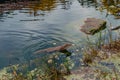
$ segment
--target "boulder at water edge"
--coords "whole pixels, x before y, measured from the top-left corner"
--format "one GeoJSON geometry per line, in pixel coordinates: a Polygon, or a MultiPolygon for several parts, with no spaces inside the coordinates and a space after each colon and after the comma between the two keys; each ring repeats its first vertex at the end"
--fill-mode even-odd
{"type": "Polygon", "coordinates": [[[84,22],[85,24],[81,26],[81,29],[80,30],[85,33],[88,34],[89,34],[93,35],[101,30],[105,29],[106,27],[106,21],[101,19],[91,18],[87,18],[84,22]]]}

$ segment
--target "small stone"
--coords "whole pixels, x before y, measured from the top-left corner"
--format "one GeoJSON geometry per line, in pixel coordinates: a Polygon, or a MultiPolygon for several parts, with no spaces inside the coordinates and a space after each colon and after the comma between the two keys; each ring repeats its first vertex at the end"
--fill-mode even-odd
{"type": "Polygon", "coordinates": [[[58,43],[53,43],[53,45],[56,45],[58,43]]]}
{"type": "Polygon", "coordinates": [[[116,26],[118,27],[112,27],[111,30],[116,30],[120,29],[120,26],[116,26]]]}
{"type": "Polygon", "coordinates": [[[72,44],[72,46],[75,46],[75,44],[72,44]]]}
{"type": "Polygon", "coordinates": [[[49,64],[53,62],[52,58],[51,60],[50,58],[48,61],[49,64]]]}
{"type": "Polygon", "coordinates": [[[80,50],[76,49],[76,53],[77,52],[80,50]]]}
{"type": "Polygon", "coordinates": [[[55,55],[55,58],[58,59],[58,55],[55,55]]]}
{"type": "Polygon", "coordinates": [[[81,48],[82,52],[84,49],[85,48],[81,48]]]}

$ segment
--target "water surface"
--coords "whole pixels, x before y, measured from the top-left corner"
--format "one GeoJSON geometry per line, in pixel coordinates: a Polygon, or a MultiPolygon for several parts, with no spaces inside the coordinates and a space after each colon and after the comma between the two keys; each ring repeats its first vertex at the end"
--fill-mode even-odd
{"type": "MultiPolygon", "coordinates": [[[[32,54],[37,50],[52,47],[66,43],[71,43],[76,45],[72,47],[71,46],[70,52],[74,52],[76,54],[80,54],[81,46],[83,46],[82,43],[84,43],[87,35],[81,32],[80,29],[80,25],[82,25],[84,20],[85,19],[89,17],[93,17],[107,20],[108,22],[108,26],[112,21],[112,25],[115,26],[120,25],[117,23],[120,23],[120,20],[116,20],[113,15],[110,15],[106,17],[106,11],[102,12],[100,12],[97,8],[99,4],[100,3],[96,4],[93,0],[84,1],[82,2],[79,0],[40,0],[40,2],[31,3],[29,6],[26,6],[20,9],[5,11],[0,14],[0,68],[2,68],[11,64],[15,64],[26,61],[26,60],[30,60],[33,56],[32,54]]],[[[77,57],[72,57],[75,58],[77,57]]]]}

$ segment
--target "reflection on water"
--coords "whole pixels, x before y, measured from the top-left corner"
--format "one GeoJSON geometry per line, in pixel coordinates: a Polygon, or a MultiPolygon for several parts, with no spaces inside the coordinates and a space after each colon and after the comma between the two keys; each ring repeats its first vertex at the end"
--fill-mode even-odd
{"type": "Polygon", "coordinates": [[[81,5],[81,6],[85,7],[83,6],[91,7],[89,6],[94,6],[96,9],[98,5],[98,1],[96,0],[78,0],[78,1],[81,5]]]}
{"type": "Polygon", "coordinates": [[[28,12],[31,14],[34,14],[34,16],[43,15],[44,15],[44,13],[40,14],[37,12],[41,10],[42,11],[49,11],[53,10],[56,6],[56,0],[41,0],[35,4],[30,4],[29,3],[28,8],[32,9],[28,12]],[[33,11],[33,12],[32,13],[32,11],[33,11]]]}
{"type": "Polygon", "coordinates": [[[107,0],[102,0],[102,5],[104,6],[101,6],[101,10],[102,10],[106,9],[107,11],[107,15],[111,14],[115,16],[116,18],[120,19],[120,1],[118,0],[109,0],[111,1],[107,0]]]}
{"type": "Polygon", "coordinates": [[[120,1],[118,0],[78,0],[78,2],[82,5],[80,6],[87,7],[85,6],[90,7],[92,7],[90,6],[94,7],[99,10],[102,11],[106,10],[107,11],[106,14],[108,16],[110,14],[114,15],[116,19],[120,19],[120,1]]]}
{"type": "Polygon", "coordinates": [[[44,12],[41,14],[38,13],[41,11],[49,11],[54,10],[59,4],[62,5],[62,9],[69,9],[71,4],[73,3],[71,1],[63,0],[41,0],[39,1],[29,1],[21,2],[11,3],[1,4],[0,7],[0,13],[2,13],[4,11],[15,10],[19,10],[24,9],[22,10],[28,9],[27,12],[21,11],[21,13],[25,13],[34,14],[34,16],[43,15],[44,15],[44,12]]]}
{"type": "MultiPolygon", "coordinates": [[[[116,24],[120,22],[119,20],[114,20],[111,16],[106,18],[105,14],[104,12],[100,12],[95,9],[98,5],[99,1],[98,3],[96,0],[39,0],[41,1],[36,1],[20,2],[12,3],[0,4],[0,53],[0,68],[7,66],[10,64],[14,64],[17,63],[31,60],[35,58],[36,57],[33,53],[38,50],[44,49],[61,45],[67,43],[71,43],[75,45],[66,51],[64,51],[58,54],[66,53],[74,61],[75,65],[80,65],[79,60],[82,54],[80,54],[83,46],[86,40],[86,35],[79,30],[83,20],[88,17],[92,17],[101,18],[106,20],[110,22],[115,26],[116,26],[116,24]],[[86,6],[88,7],[83,7],[86,6]]],[[[47,54],[43,54],[45,53],[39,55],[43,57],[47,54]]],[[[94,36],[90,36],[93,40],[96,35],[94,36]]],[[[52,53],[51,54],[47,53],[49,57],[52,53]]]]}

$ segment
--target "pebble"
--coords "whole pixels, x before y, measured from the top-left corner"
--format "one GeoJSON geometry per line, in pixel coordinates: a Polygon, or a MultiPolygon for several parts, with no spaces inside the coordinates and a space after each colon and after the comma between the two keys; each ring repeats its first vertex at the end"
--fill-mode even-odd
{"type": "Polygon", "coordinates": [[[77,52],[80,50],[76,49],[76,53],[77,52]]]}
{"type": "Polygon", "coordinates": [[[50,58],[48,61],[49,64],[53,62],[52,58],[51,60],[50,58]]]}
{"type": "Polygon", "coordinates": [[[56,45],[58,43],[53,43],[53,45],[56,45]]]}

